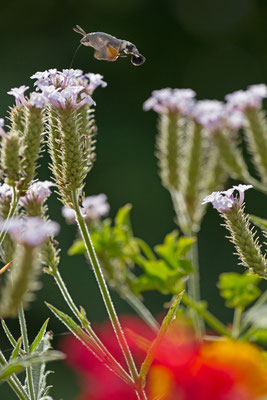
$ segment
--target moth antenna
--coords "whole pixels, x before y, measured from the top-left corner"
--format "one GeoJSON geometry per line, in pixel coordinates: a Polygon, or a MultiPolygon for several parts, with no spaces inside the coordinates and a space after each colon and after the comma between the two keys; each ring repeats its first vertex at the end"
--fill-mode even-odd
{"type": "Polygon", "coordinates": [[[69,69],[71,69],[76,55],[79,49],[82,45],[82,43],[80,43],[76,49],[72,59],[71,63],[69,67],[69,69]]]}
{"type": "Polygon", "coordinates": [[[86,35],[86,33],[79,25],[75,25],[77,26],[72,29],[75,31],[75,32],[80,34],[84,36],[86,35]]]}

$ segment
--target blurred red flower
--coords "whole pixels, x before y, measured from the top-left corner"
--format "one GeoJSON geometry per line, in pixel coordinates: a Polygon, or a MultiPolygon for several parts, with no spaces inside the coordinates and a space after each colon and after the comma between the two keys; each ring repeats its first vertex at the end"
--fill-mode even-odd
{"type": "MultiPolygon", "coordinates": [[[[258,400],[267,394],[267,366],[261,350],[252,344],[229,340],[221,340],[211,343],[198,344],[195,340],[191,330],[183,323],[175,323],[169,330],[167,336],[156,351],[155,359],[148,375],[146,388],[149,400],[258,400]]],[[[77,400],[137,400],[134,390],[106,368],[73,336],[68,336],[62,343],[62,350],[68,355],[67,362],[72,368],[76,369],[81,377],[82,393],[77,400]]],[[[125,316],[120,318],[130,347],[139,368],[145,356],[145,349],[152,341],[155,336],[147,326],[136,317],[125,316]],[[142,342],[141,337],[147,339],[142,342]]],[[[121,364],[126,368],[122,354],[110,324],[105,323],[99,330],[99,336],[108,349],[121,364]]]]}

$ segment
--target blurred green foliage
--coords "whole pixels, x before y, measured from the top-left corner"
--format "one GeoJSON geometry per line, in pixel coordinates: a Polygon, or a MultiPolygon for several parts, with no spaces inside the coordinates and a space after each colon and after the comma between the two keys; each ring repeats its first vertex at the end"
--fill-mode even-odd
{"type": "MultiPolygon", "coordinates": [[[[0,47],[1,54],[0,73],[0,117],[4,116],[13,99],[5,93],[12,87],[31,83],[30,77],[33,73],[54,67],[60,69],[68,67],[80,37],[71,30],[77,23],[87,31],[103,31],[133,42],[147,59],[142,67],[133,67],[129,59],[121,59],[114,63],[101,62],[94,59],[92,49],[82,47],[77,54],[74,66],[83,70],[103,74],[109,86],[105,89],[98,89],[95,98],[97,103],[96,118],[99,129],[97,140],[97,161],[87,180],[86,195],[107,193],[112,209],[111,216],[125,203],[130,202],[134,205],[133,226],[136,236],[141,237],[152,246],[161,242],[167,233],[175,229],[174,214],[168,192],[160,185],[154,153],[154,140],[156,129],[156,115],[142,112],[142,104],[152,90],[167,87],[190,87],[197,91],[198,98],[222,99],[226,93],[246,87],[250,84],[266,82],[267,72],[266,40],[267,36],[267,2],[263,0],[128,0],[62,0],[37,3],[32,0],[10,2],[3,0],[1,4],[0,47]]],[[[210,210],[203,223],[199,239],[202,286],[202,295],[210,304],[210,309],[226,321],[231,317],[231,311],[226,312],[216,286],[219,273],[230,271],[243,272],[232,252],[232,246],[224,237],[226,232],[219,226],[220,220],[218,215],[210,210]]],[[[55,195],[49,201],[51,218],[62,222],[62,231],[59,237],[62,259],[60,269],[74,299],[88,309],[87,314],[92,321],[102,321],[106,316],[94,278],[82,256],[74,261],[72,257],[67,257],[67,250],[73,241],[75,228],[66,226],[61,216],[61,206],[55,195]]],[[[42,289],[38,294],[38,299],[26,314],[33,332],[50,315],[43,302],[47,300],[62,310],[64,304],[51,278],[44,275],[42,289]]],[[[56,398],[73,399],[77,390],[66,368],[59,363],[54,365],[58,372],[53,379],[57,383],[54,392],[56,398]]],[[[247,211],[266,218],[262,210],[264,195],[251,191],[247,197],[247,211]]],[[[166,298],[153,293],[145,297],[146,304],[155,314],[159,313],[166,298]]],[[[49,177],[48,158],[45,153],[40,170],[41,180],[49,177]]],[[[53,330],[56,335],[63,332],[62,326],[52,317],[48,328],[53,330]]],[[[119,312],[130,312],[130,308],[113,293],[119,312]]],[[[13,396],[7,387],[1,385],[0,396],[12,400],[13,396]]],[[[8,350],[9,346],[1,331],[0,335],[1,347],[8,350]]],[[[9,325],[13,332],[17,328],[17,321],[10,320],[9,325]]]]}

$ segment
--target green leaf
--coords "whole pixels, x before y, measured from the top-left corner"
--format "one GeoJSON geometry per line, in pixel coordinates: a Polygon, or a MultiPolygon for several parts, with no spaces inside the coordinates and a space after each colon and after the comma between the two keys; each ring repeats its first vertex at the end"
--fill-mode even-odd
{"type": "MultiPolygon", "coordinates": [[[[155,246],[155,250],[160,257],[168,264],[170,268],[175,269],[180,268],[180,259],[184,259],[191,246],[195,240],[194,238],[187,238],[183,237],[178,239],[179,234],[178,231],[174,231],[169,234],[167,234],[164,240],[163,244],[155,246]]],[[[186,273],[187,274],[193,272],[193,268],[191,267],[186,273]]]]}
{"type": "Polygon", "coordinates": [[[267,345],[267,329],[262,329],[260,330],[254,331],[251,335],[249,339],[252,341],[256,342],[263,345],[267,345]]]}
{"type": "Polygon", "coordinates": [[[118,226],[126,226],[129,230],[133,229],[131,227],[130,217],[130,213],[132,209],[132,205],[130,204],[126,204],[118,210],[118,211],[115,218],[115,225],[118,226]]]}
{"type": "Polygon", "coordinates": [[[76,240],[71,246],[68,250],[68,255],[73,256],[73,255],[84,254],[86,252],[86,248],[84,243],[83,240],[76,240]]]}
{"type": "Polygon", "coordinates": [[[240,307],[244,308],[246,307],[258,298],[261,293],[260,289],[257,286],[261,279],[256,275],[250,275],[247,273],[242,274],[234,273],[225,273],[220,275],[219,279],[218,286],[221,295],[226,301],[226,306],[230,308],[235,308],[240,307]]]}
{"type": "Polygon", "coordinates": [[[15,347],[12,352],[10,359],[10,361],[16,359],[21,349],[22,337],[20,337],[17,342],[15,347]]]}
{"type": "Polygon", "coordinates": [[[4,320],[2,318],[1,322],[2,326],[7,337],[9,341],[13,347],[14,348],[16,347],[17,343],[15,339],[7,326],[4,320]]]}
{"type": "Polygon", "coordinates": [[[263,230],[267,231],[267,220],[256,216],[254,215],[249,215],[250,220],[257,226],[263,230]]]}
{"type": "Polygon", "coordinates": [[[44,323],[39,332],[35,338],[30,348],[30,353],[33,353],[35,351],[42,340],[46,332],[47,325],[49,321],[49,317],[44,323]]]}
{"type": "Polygon", "coordinates": [[[46,353],[38,354],[37,353],[33,355],[32,354],[24,356],[18,359],[15,359],[9,362],[4,366],[0,368],[0,382],[8,379],[12,374],[16,374],[23,371],[28,367],[41,363],[46,363],[52,361],[63,359],[65,357],[63,353],[54,350],[52,351],[47,351],[46,353]]]}

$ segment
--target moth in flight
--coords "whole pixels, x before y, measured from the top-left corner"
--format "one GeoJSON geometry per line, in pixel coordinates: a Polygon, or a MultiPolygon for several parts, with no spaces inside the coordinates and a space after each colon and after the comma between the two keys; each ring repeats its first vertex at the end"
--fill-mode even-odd
{"type": "Polygon", "coordinates": [[[86,33],[80,26],[76,25],[76,27],[72,29],[84,37],[80,40],[80,44],[75,53],[75,54],[81,45],[87,46],[91,47],[95,49],[94,56],[97,60],[116,61],[120,57],[127,57],[127,55],[131,55],[131,61],[133,65],[137,66],[141,65],[146,61],[145,57],[141,54],[139,52],[135,45],[131,42],[119,39],[107,33],[99,32],[86,33]]]}

